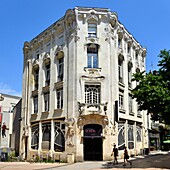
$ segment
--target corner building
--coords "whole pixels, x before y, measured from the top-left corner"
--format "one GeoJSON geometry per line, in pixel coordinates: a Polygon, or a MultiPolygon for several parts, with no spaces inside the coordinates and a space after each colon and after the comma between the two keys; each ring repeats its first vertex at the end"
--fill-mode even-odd
{"type": "Polygon", "coordinates": [[[139,112],[137,104],[131,95],[131,90],[135,87],[136,83],[131,81],[132,74],[136,72],[145,70],[145,61],[146,51],[126,29],[118,20],[117,14],[105,8],[76,7],[66,11],[65,15],[29,42],[25,42],[23,50],[24,54],[23,84],[21,134],[21,138],[20,153],[22,158],[30,159],[33,155],[37,155],[44,160],[49,158],[64,160],[70,162],[92,160],[107,160],[111,159],[112,144],[115,142],[119,149],[119,156],[121,157],[123,153],[123,147],[126,145],[129,150],[130,155],[140,154],[144,148],[148,148],[147,119],[144,111],[139,112]]]}

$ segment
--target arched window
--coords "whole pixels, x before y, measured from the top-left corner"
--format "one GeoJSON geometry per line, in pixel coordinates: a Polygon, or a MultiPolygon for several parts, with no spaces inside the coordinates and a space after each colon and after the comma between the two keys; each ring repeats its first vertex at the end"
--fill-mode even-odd
{"type": "Polygon", "coordinates": [[[39,146],[38,143],[39,145],[39,125],[38,124],[33,126],[32,125],[31,132],[31,148],[37,150],[38,150],[39,146]]]}
{"type": "Polygon", "coordinates": [[[118,126],[118,148],[119,150],[123,150],[125,146],[125,128],[124,123],[120,123],[118,126]]]}
{"type": "Polygon", "coordinates": [[[100,102],[100,85],[85,85],[85,103],[90,104],[99,104],[100,102]]]}

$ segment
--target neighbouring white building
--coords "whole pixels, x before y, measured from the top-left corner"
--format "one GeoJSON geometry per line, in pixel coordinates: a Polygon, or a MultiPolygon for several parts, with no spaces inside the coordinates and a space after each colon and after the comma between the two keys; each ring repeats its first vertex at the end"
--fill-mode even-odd
{"type": "MultiPolygon", "coordinates": [[[[0,128],[1,126],[0,133],[0,157],[2,158],[8,156],[11,150],[15,150],[15,148],[12,148],[12,142],[13,124],[13,110],[14,108],[21,98],[21,97],[16,96],[7,94],[0,94],[0,128]],[[3,126],[3,124],[5,124],[7,129],[5,132],[5,134],[4,136],[2,132],[3,126]]],[[[18,122],[19,124],[19,121],[18,122]]]]}
{"type": "Polygon", "coordinates": [[[112,143],[116,143],[119,149],[119,156],[122,156],[125,144],[129,151],[130,155],[140,154],[144,148],[148,148],[147,116],[144,111],[138,111],[137,103],[132,99],[131,90],[135,87],[136,83],[131,81],[132,74],[136,72],[145,70],[145,64],[146,50],[140,44],[127,30],[118,20],[118,15],[106,8],[75,7],[66,11],[65,15],[30,41],[23,44],[24,60],[23,79],[21,137],[20,153],[23,159],[30,159],[33,155],[37,155],[45,159],[50,156],[54,159],[61,159],[70,162],[92,160],[111,160],[112,143]]]}

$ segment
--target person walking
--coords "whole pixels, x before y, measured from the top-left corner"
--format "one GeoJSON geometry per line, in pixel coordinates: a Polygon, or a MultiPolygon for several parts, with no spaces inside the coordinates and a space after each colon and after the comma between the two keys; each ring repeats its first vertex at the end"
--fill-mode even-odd
{"type": "Polygon", "coordinates": [[[116,148],[116,144],[113,144],[114,147],[113,148],[111,155],[112,157],[114,154],[114,160],[113,164],[116,164],[114,163],[118,164],[117,158],[118,154],[118,149],[116,148]]]}
{"type": "Polygon", "coordinates": [[[127,147],[125,145],[124,150],[124,162],[123,166],[126,166],[126,163],[129,162],[130,166],[132,166],[132,162],[127,159],[129,159],[128,150],[127,152],[127,147]]]}
{"type": "Polygon", "coordinates": [[[2,128],[2,138],[6,137],[6,130],[8,129],[4,121],[2,128]]]}

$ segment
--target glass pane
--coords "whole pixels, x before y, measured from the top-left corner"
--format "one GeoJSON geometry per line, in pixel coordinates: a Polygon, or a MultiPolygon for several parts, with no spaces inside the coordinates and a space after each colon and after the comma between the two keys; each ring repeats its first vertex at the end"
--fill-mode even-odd
{"type": "Polygon", "coordinates": [[[125,137],[124,134],[125,136],[124,131],[125,131],[124,124],[119,124],[118,127],[118,148],[119,150],[123,150],[125,145],[125,137]]]}
{"type": "Polygon", "coordinates": [[[39,142],[39,125],[34,125],[36,126],[32,126],[31,131],[31,148],[34,149],[38,150],[39,144],[38,146],[39,142]]]}

